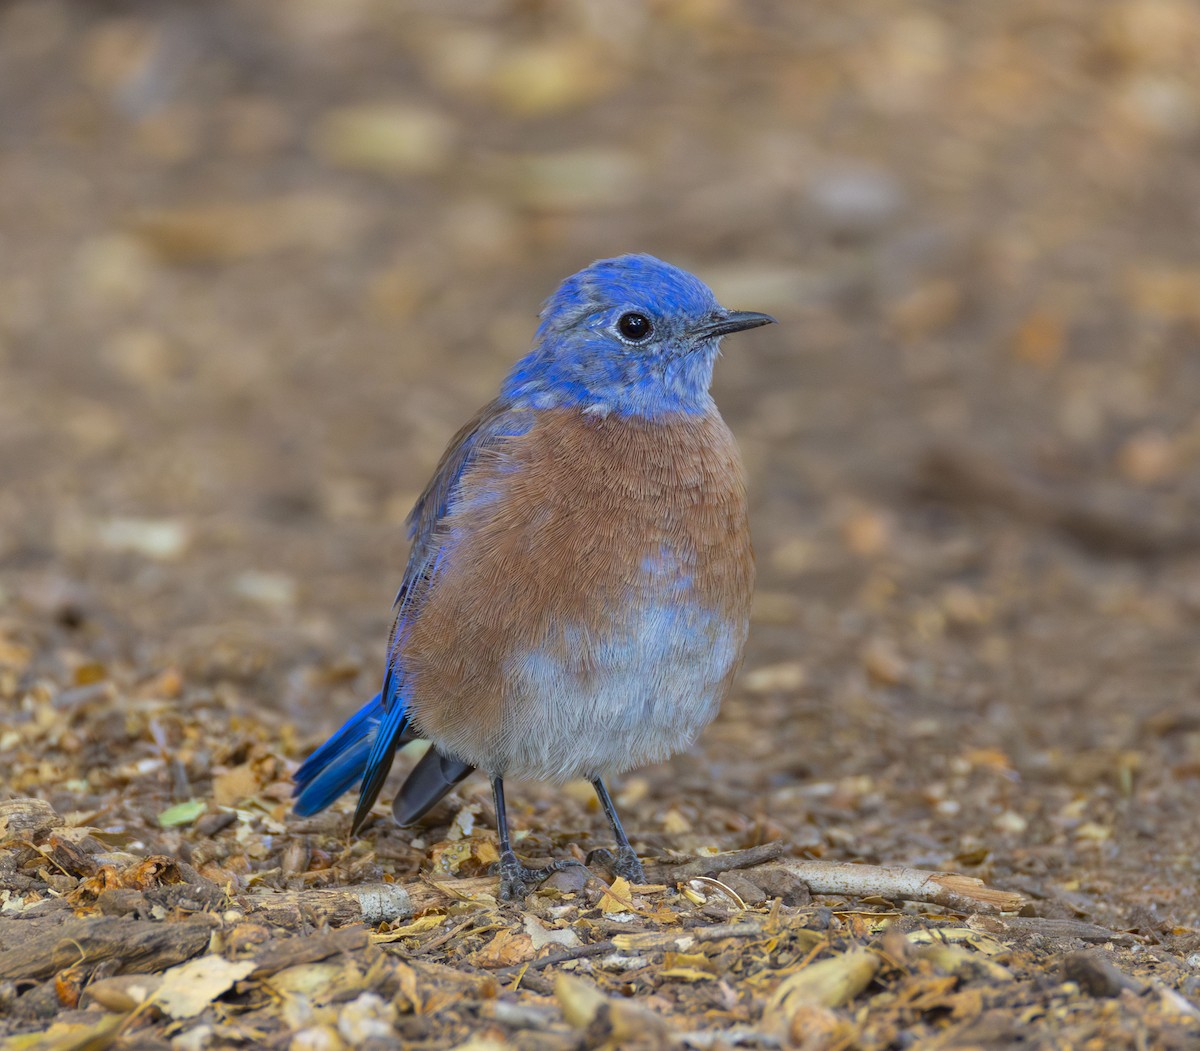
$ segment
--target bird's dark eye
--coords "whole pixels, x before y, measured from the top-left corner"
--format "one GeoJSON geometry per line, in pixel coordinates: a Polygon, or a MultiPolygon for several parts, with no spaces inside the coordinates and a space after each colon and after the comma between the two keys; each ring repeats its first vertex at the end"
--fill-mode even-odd
{"type": "Polygon", "coordinates": [[[653,328],[651,321],[643,314],[636,312],[629,312],[622,315],[617,322],[617,327],[621,336],[628,341],[637,343],[645,340],[652,334],[653,328]]]}

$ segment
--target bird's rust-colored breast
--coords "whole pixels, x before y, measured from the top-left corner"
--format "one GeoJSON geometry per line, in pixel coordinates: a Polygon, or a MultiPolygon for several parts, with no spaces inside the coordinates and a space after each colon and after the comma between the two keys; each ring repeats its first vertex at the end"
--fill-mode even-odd
{"type": "Polygon", "coordinates": [[[603,671],[602,646],[626,622],[629,609],[686,594],[686,600],[729,626],[735,656],[718,689],[723,695],[732,679],[744,641],[753,581],[744,471],[733,437],[715,409],[704,415],[678,415],[658,420],[590,416],[574,409],[541,410],[531,430],[482,451],[464,473],[451,508],[437,528],[442,555],[429,591],[399,655],[414,716],[426,735],[469,756],[466,739],[485,740],[512,720],[504,707],[520,703],[505,680],[514,655],[571,648],[561,659],[577,661],[579,678],[603,671]]]}

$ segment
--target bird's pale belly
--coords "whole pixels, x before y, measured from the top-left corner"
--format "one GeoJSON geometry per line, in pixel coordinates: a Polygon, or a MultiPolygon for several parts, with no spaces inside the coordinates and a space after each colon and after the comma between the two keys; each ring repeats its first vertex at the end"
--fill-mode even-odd
{"type": "Polygon", "coordinates": [[[483,740],[445,742],[459,755],[484,769],[506,777],[560,782],[575,777],[595,778],[665,758],[690,744],[715,716],[740,658],[748,626],[687,602],[672,601],[627,609],[612,630],[597,638],[566,627],[547,648],[510,657],[504,669],[505,695],[500,733],[483,740]]]}

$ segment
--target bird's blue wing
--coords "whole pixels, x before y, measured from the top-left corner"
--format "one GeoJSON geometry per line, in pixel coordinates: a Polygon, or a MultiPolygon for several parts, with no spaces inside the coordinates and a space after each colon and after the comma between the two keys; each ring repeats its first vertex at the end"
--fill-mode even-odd
{"type": "Polygon", "coordinates": [[[301,765],[295,776],[295,812],[303,817],[321,810],[360,780],[360,791],[352,828],[356,832],[372,807],[389,773],[397,747],[413,738],[405,697],[405,683],[402,654],[409,627],[419,615],[426,595],[436,584],[439,563],[444,553],[444,542],[437,527],[453,505],[463,473],[481,452],[528,431],[533,422],[532,410],[514,408],[503,399],[490,403],[454,436],[430,481],[409,515],[407,526],[412,546],[402,582],[395,601],[395,615],[388,646],[388,662],[382,690],[356,713],[301,765]]]}

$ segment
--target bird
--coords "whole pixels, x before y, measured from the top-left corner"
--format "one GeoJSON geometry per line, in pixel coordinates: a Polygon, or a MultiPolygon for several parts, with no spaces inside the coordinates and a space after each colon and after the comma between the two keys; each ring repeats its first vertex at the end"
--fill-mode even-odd
{"type": "Polygon", "coordinates": [[[419,739],[430,743],[393,800],[393,817],[401,828],[414,824],[475,769],[489,776],[495,808],[501,899],[520,901],[552,872],[580,862],[563,858],[533,869],[512,848],[504,791],[505,780],[590,780],[615,839],[616,851],[594,851],[614,875],[644,883],[644,870],[619,817],[604,780],[688,748],[716,714],[744,657],[754,576],[745,471],[734,439],[709,390],[723,336],[776,322],[769,314],[725,309],[699,277],[648,254],[630,254],[597,261],[563,281],[542,307],[531,350],[511,368],[497,396],[455,434],[406,521],[411,549],[397,594],[381,690],[300,765],[294,776],[294,811],[309,817],[358,784],[351,834],[361,830],[387,778],[397,749],[419,739]]]}

